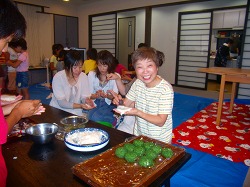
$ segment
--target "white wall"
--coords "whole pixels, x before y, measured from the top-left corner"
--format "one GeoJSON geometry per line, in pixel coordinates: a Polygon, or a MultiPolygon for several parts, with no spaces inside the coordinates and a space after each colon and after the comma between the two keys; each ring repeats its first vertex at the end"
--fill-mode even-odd
{"type": "MultiPolygon", "coordinates": [[[[159,74],[168,81],[173,84],[175,83],[176,57],[177,43],[178,21],[178,12],[208,9],[214,8],[235,6],[247,4],[247,0],[218,0],[214,1],[195,3],[190,4],[169,6],[163,7],[153,8],[152,15],[151,46],[165,53],[166,61],[160,69],[159,74]]],[[[93,4],[84,5],[79,7],[79,24],[80,30],[79,43],[80,47],[88,47],[88,15],[91,15],[99,13],[104,13],[115,10],[122,10],[130,8],[143,7],[149,5],[153,5],[173,2],[175,1],[161,1],[153,0],[155,1],[146,0],[142,1],[126,0],[104,0],[102,1],[93,3],[93,4]]],[[[137,25],[136,29],[144,30],[145,25],[142,24],[138,26],[137,25]]],[[[144,41],[139,38],[139,40],[144,41]]]]}
{"type": "Polygon", "coordinates": [[[184,1],[188,1],[186,0],[143,0],[137,1],[139,0],[102,0],[98,1],[91,1],[78,7],[79,25],[79,47],[83,47],[88,48],[88,34],[89,36],[88,29],[88,16],[90,15],[109,12],[116,10],[127,10],[133,8],[143,7],[147,6],[154,5],[169,3],[184,1]]]}
{"type": "MultiPolygon", "coordinates": [[[[136,18],[136,22],[135,29],[136,27],[135,40],[135,49],[136,49],[139,43],[144,43],[145,35],[145,9],[141,9],[141,10],[128,11],[120,13],[117,14],[117,19],[122,18],[135,16],[136,18]]],[[[118,25],[118,22],[117,23],[118,25]]],[[[118,29],[118,26],[117,27],[118,29]]]]}
{"type": "MultiPolygon", "coordinates": [[[[214,8],[235,6],[247,4],[247,0],[216,0],[214,1],[204,2],[181,5],[168,6],[164,7],[153,8],[152,12],[152,16],[151,45],[157,49],[163,51],[166,56],[166,61],[160,69],[160,75],[171,83],[173,84],[175,80],[176,59],[177,41],[178,17],[178,12],[185,11],[200,10],[214,8]]],[[[52,3],[52,0],[36,0],[35,2],[32,0],[18,0],[28,3],[42,5],[50,7],[44,11],[53,13],[71,16],[79,16],[79,47],[84,48],[88,48],[88,16],[90,15],[109,12],[116,10],[127,10],[131,8],[135,8],[167,3],[178,2],[183,0],[145,0],[141,1],[129,0],[110,0],[90,1],[86,4],[76,6],[72,6],[59,3],[58,4],[59,0],[54,0],[52,3]]],[[[138,30],[136,34],[136,43],[144,42],[144,32],[145,24],[143,19],[146,16],[136,11],[126,11],[126,13],[119,13],[119,16],[132,15],[131,13],[134,12],[137,16],[140,21],[137,23],[136,28],[138,30]]]]}
{"type": "Polygon", "coordinates": [[[66,2],[62,2],[62,0],[28,0],[17,0],[18,2],[22,2],[31,4],[36,5],[40,5],[45,6],[50,8],[45,8],[45,12],[58,14],[70,16],[78,16],[77,6],[76,5],[72,5],[66,2]]]}
{"type": "Polygon", "coordinates": [[[165,7],[153,8],[152,13],[152,27],[151,46],[165,53],[165,62],[161,68],[160,67],[159,74],[168,81],[172,84],[176,83],[175,82],[176,60],[177,45],[178,23],[178,12],[191,11],[207,9],[223,7],[242,5],[246,5],[248,0],[237,0],[239,1],[231,0],[216,0],[218,1],[205,2],[192,4],[182,5],[171,6],[165,7]]]}

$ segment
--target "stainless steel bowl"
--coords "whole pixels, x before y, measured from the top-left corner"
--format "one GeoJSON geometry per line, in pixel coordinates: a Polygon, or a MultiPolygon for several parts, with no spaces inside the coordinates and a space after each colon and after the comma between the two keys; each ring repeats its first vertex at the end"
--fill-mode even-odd
{"type": "Polygon", "coordinates": [[[86,123],[88,122],[88,118],[87,115],[83,115],[85,116],[69,116],[64,118],[60,120],[60,122],[63,126],[65,131],[67,132],[71,132],[69,131],[77,129],[81,128],[84,128],[86,123]]]}
{"type": "Polygon", "coordinates": [[[56,134],[58,130],[58,126],[56,124],[48,123],[40,123],[26,129],[26,133],[34,143],[41,144],[45,144],[50,142],[54,139],[55,135],[56,134]]]}

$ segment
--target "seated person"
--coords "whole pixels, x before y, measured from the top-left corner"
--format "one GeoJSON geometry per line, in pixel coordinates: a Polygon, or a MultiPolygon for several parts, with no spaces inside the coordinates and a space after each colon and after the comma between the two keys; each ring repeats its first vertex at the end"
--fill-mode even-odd
{"type": "Polygon", "coordinates": [[[85,60],[82,68],[83,72],[85,72],[85,73],[87,76],[89,72],[95,70],[97,66],[96,63],[97,54],[97,50],[94,48],[89,48],[87,51],[87,60],[85,60]]]}
{"type": "Polygon", "coordinates": [[[116,67],[115,72],[119,74],[124,82],[128,82],[132,80],[133,76],[132,74],[127,74],[124,72],[128,72],[127,68],[123,65],[119,63],[119,61],[115,58],[116,67]]]}
{"type": "Polygon", "coordinates": [[[91,94],[87,76],[82,71],[82,64],[81,55],[78,51],[72,50],[68,50],[64,57],[65,70],[60,71],[56,73],[53,79],[52,86],[53,92],[52,99],[49,105],[55,107],[68,112],[79,116],[83,116],[83,109],[88,110],[94,108],[94,102],[89,98],[91,94]]]}
{"type": "Polygon", "coordinates": [[[109,90],[113,90],[115,93],[119,93],[118,92],[117,86],[115,80],[108,80],[106,76],[110,73],[114,73],[115,69],[115,63],[113,55],[108,51],[107,50],[103,50],[98,53],[97,58],[97,67],[95,71],[90,71],[88,75],[90,89],[91,95],[90,99],[95,99],[94,103],[95,101],[96,108],[93,109],[89,111],[89,119],[95,121],[102,121],[107,122],[113,124],[115,123],[115,119],[114,115],[113,110],[115,107],[112,103],[113,95],[109,94],[109,90]]]}
{"type": "Polygon", "coordinates": [[[123,70],[127,71],[127,69],[124,65],[120,64],[118,60],[115,58],[116,67],[115,70],[116,73],[120,74],[120,76],[122,76],[122,72],[123,70]]]}
{"type": "Polygon", "coordinates": [[[58,61],[56,65],[57,72],[58,72],[64,69],[64,57],[67,52],[68,51],[63,50],[61,52],[60,50],[58,57],[57,56],[57,61],[58,61]]]}
{"type": "MultiPolygon", "coordinates": [[[[114,96],[113,103],[118,105],[121,99],[123,99],[123,104],[127,107],[131,107],[130,110],[125,112],[125,115],[130,115],[136,117],[135,124],[133,134],[137,136],[142,135],[167,143],[171,143],[172,137],[172,115],[173,101],[174,93],[171,84],[162,78],[158,75],[158,71],[159,67],[163,64],[164,60],[164,54],[161,52],[149,47],[142,47],[133,52],[132,57],[132,63],[135,69],[137,78],[126,95],[126,98],[124,99],[119,95],[111,94],[114,96]]],[[[120,113],[119,110],[115,109],[116,112],[120,113]]]]}
{"type": "Polygon", "coordinates": [[[50,69],[52,73],[52,77],[53,76],[59,71],[57,69],[58,57],[60,53],[63,49],[63,45],[61,44],[54,44],[52,47],[52,54],[53,54],[50,59],[50,69]]]}

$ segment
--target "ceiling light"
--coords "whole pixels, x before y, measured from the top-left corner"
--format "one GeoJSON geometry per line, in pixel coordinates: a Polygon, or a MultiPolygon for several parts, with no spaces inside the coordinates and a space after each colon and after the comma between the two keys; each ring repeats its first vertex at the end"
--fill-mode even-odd
{"type": "Polygon", "coordinates": [[[70,0],[64,0],[62,1],[68,2],[70,0]]]}

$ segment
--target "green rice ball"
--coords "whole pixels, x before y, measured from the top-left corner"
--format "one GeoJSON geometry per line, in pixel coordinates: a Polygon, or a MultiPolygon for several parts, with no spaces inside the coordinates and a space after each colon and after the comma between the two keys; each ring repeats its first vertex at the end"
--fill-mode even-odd
{"type": "Polygon", "coordinates": [[[134,152],[135,153],[139,156],[142,156],[145,152],[145,148],[143,147],[135,147],[134,152]]]}
{"type": "Polygon", "coordinates": [[[153,160],[146,156],[141,156],[143,157],[140,157],[139,161],[139,165],[146,168],[149,167],[153,166],[154,164],[153,160]]]}
{"type": "Polygon", "coordinates": [[[115,155],[119,158],[124,158],[124,157],[127,152],[127,150],[123,147],[118,147],[115,151],[115,155]]]}
{"type": "Polygon", "coordinates": [[[152,151],[159,155],[162,151],[162,147],[159,145],[154,145],[151,149],[152,151]]]}
{"type": "Polygon", "coordinates": [[[158,157],[158,154],[150,149],[145,152],[145,156],[153,160],[158,157]]]}
{"type": "Polygon", "coordinates": [[[125,153],[125,156],[124,157],[127,162],[132,163],[136,161],[137,157],[137,155],[133,152],[129,152],[125,153]]]}
{"type": "Polygon", "coordinates": [[[128,150],[126,151],[128,151],[132,152],[135,148],[135,146],[131,143],[126,143],[125,145],[124,143],[124,148],[128,150]]]}
{"type": "Polygon", "coordinates": [[[145,142],[144,145],[145,149],[147,150],[154,146],[155,144],[152,142],[145,142]]]}
{"type": "Polygon", "coordinates": [[[173,155],[173,151],[169,148],[163,148],[161,153],[163,157],[167,158],[171,158],[173,155]]]}
{"type": "Polygon", "coordinates": [[[141,146],[143,146],[144,142],[145,141],[137,139],[133,141],[133,144],[138,147],[141,146]]]}

